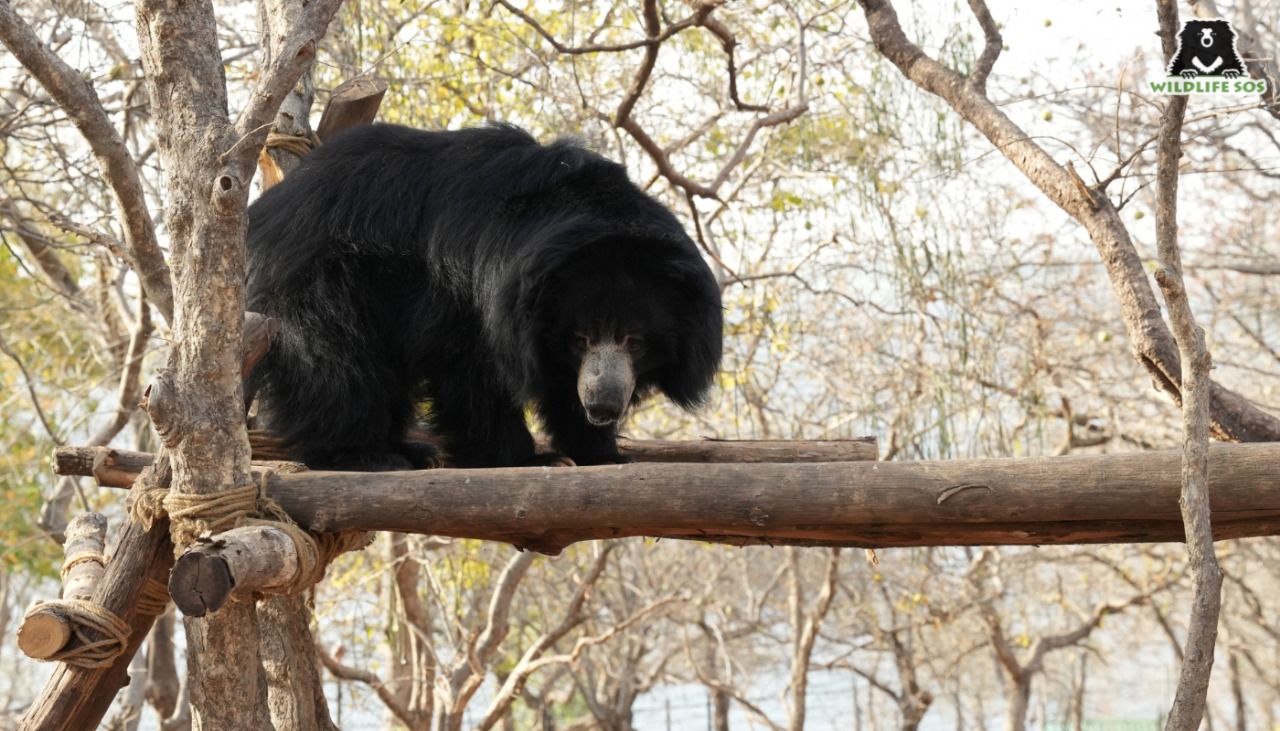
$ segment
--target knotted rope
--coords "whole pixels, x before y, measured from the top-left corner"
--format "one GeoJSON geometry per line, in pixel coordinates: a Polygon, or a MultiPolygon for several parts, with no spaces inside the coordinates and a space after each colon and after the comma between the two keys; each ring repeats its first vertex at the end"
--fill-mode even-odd
{"type": "Polygon", "coordinates": [[[91,669],[109,666],[124,653],[131,630],[130,625],[110,611],[88,600],[75,599],[36,603],[26,613],[24,620],[37,612],[52,611],[63,616],[80,644],[54,653],[42,660],[58,661],[82,668],[91,669]],[[99,640],[91,640],[87,631],[94,631],[104,638],[99,640]]]}
{"type": "Polygon", "coordinates": [[[254,468],[254,482],[237,488],[210,494],[173,493],[163,486],[148,483],[135,485],[130,504],[130,515],[148,527],[158,518],[169,517],[176,554],[180,554],[205,536],[245,526],[269,526],[283,532],[293,543],[298,560],[298,569],[290,583],[272,589],[270,593],[295,594],[307,590],[322,579],[328,564],[342,553],[362,549],[371,543],[371,534],[361,531],[318,534],[309,532],[298,526],[279,504],[267,495],[267,487],[276,470],[271,468],[254,468]]]}

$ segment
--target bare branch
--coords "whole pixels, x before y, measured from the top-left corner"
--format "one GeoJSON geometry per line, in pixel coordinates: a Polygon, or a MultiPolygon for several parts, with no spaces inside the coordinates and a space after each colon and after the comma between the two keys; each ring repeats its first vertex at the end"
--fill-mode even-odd
{"type": "Polygon", "coordinates": [[[535,19],[506,0],[496,0],[496,4],[501,6],[518,17],[554,48],[559,53],[567,55],[584,55],[598,53],[617,52],[654,47],[686,29],[704,24],[707,14],[717,6],[713,3],[700,4],[694,15],[669,25],[662,32],[637,41],[615,44],[593,44],[582,46],[569,46],[560,41],[535,19]]]}
{"type": "Polygon", "coordinates": [[[475,649],[475,656],[485,667],[493,657],[509,630],[509,618],[514,594],[536,558],[535,554],[528,552],[521,552],[513,556],[500,575],[495,585],[489,606],[488,620],[475,649]]]}
{"type": "Polygon", "coordinates": [[[138,312],[124,360],[117,390],[118,398],[115,418],[96,432],[90,439],[92,445],[106,445],[127,425],[129,420],[138,407],[140,399],[140,377],[143,360],[153,330],[153,326],[144,290],[138,300],[138,312]]]}
{"type": "Polygon", "coordinates": [[[285,27],[271,29],[272,33],[283,39],[269,65],[263,69],[245,107],[235,125],[236,132],[241,138],[254,136],[259,146],[266,136],[266,127],[270,125],[280,105],[303,73],[314,60],[316,46],[341,4],[341,0],[314,0],[308,3],[292,3],[281,0],[273,0],[281,5],[276,11],[266,13],[270,17],[281,17],[285,19],[285,27]]]}
{"type": "MultiPolygon", "coordinates": [[[[1210,408],[1207,378],[1212,364],[1201,328],[1196,324],[1186,292],[1179,249],[1177,215],[1178,165],[1182,155],[1181,132],[1188,97],[1176,96],[1169,101],[1161,126],[1158,147],[1156,238],[1162,266],[1155,275],[1166,300],[1169,317],[1181,359],[1183,422],[1182,489],[1180,502],[1191,569],[1194,578],[1192,604],[1185,650],[1176,695],[1165,726],[1166,731],[1196,731],[1202,722],[1213,663],[1221,601],[1222,576],[1213,547],[1208,478],[1208,459],[1210,408]]],[[[1156,0],[1163,46],[1171,56],[1179,28],[1176,0],[1156,0]]]]}
{"type": "Polygon", "coordinates": [[[1223,269],[1244,274],[1268,276],[1280,275],[1280,262],[1245,263],[1233,263],[1206,265],[1196,267],[1203,270],[1223,269]]]}
{"type": "Polygon", "coordinates": [[[640,126],[632,117],[628,117],[618,125],[629,133],[654,161],[660,173],[678,188],[685,190],[688,194],[718,200],[717,196],[714,190],[693,181],[675,170],[666,152],[640,126]]]}
{"type": "Polygon", "coordinates": [[[789,600],[795,639],[793,648],[790,684],[791,700],[789,711],[789,731],[802,731],[805,725],[808,681],[813,647],[831,605],[838,576],[840,548],[832,548],[828,553],[825,579],[816,600],[807,612],[801,594],[801,583],[798,556],[795,548],[787,546],[786,560],[789,567],[789,600]]]}
{"type": "Polygon", "coordinates": [[[317,643],[316,654],[322,664],[336,679],[359,682],[372,689],[388,710],[411,729],[422,722],[410,710],[403,706],[379,676],[371,671],[343,664],[317,643]]]}
{"type": "Polygon", "coordinates": [[[1024,673],[1037,673],[1042,670],[1044,657],[1048,652],[1073,646],[1088,637],[1102,622],[1105,617],[1122,612],[1132,606],[1142,605],[1148,601],[1150,594],[1138,594],[1125,601],[1099,603],[1080,625],[1066,632],[1037,638],[1031,649],[1031,657],[1024,666],[1024,673]]]}
{"type": "Polygon", "coordinates": [[[84,315],[92,314],[93,308],[84,298],[77,282],[60,258],[48,238],[32,228],[28,221],[19,214],[10,201],[0,202],[0,214],[11,222],[14,232],[27,250],[54,290],[65,299],[71,308],[84,315]]]}
{"type": "Polygon", "coordinates": [[[137,168],[122,139],[111,123],[90,83],[48,49],[8,2],[0,2],[0,40],[28,71],[37,79],[81,133],[90,146],[104,178],[113,196],[117,218],[125,234],[125,256],[140,278],[143,287],[165,320],[171,323],[173,316],[173,296],[169,269],[158,243],[137,168]]]}
{"type": "Polygon", "coordinates": [[[709,16],[703,21],[703,27],[717,37],[720,41],[727,58],[727,68],[729,79],[729,95],[737,110],[763,112],[768,111],[768,107],[764,105],[747,104],[740,99],[737,87],[737,72],[734,52],[737,44],[736,38],[722,22],[709,16]]]}
{"type": "Polygon", "coordinates": [[[521,657],[494,696],[480,728],[488,728],[498,721],[518,695],[528,677],[545,663],[538,662],[542,656],[572,629],[584,621],[582,609],[588,594],[598,581],[616,544],[605,543],[591,569],[581,581],[575,594],[563,611],[561,620],[555,627],[539,636],[521,657]]]}

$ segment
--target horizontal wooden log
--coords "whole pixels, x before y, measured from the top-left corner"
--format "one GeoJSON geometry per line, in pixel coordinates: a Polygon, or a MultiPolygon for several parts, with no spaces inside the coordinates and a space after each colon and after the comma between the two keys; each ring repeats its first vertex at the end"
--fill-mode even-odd
{"type": "MultiPolygon", "coordinates": [[[[828,440],[736,440],[708,439],[685,441],[619,439],[619,452],[638,462],[679,463],[791,463],[869,461],[878,460],[878,442],[873,436],[854,439],[828,440]]],[[[539,435],[537,442],[542,451],[551,451],[549,440],[539,435]]]]}
{"type": "MultiPolygon", "coordinates": [[[[621,452],[640,462],[696,463],[826,462],[861,461],[876,460],[878,447],[874,436],[857,439],[806,441],[758,440],[721,440],[679,441],[622,439],[619,443],[621,452]]],[[[152,454],[104,447],[57,447],[55,451],[54,474],[70,476],[93,476],[102,487],[130,487],[139,472],[154,461],[152,454]]],[[[271,437],[258,433],[253,435],[254,459],[281,459],[282,455],[271,437]]]]}
{"type": "Polygon", "coordinates": [[[199,617],[219,609],[231,595],[233,589],[242,595],[287,586],[296,579],[299,569],[298,552],[291,538],[279,528],[263,525],[252,525],[226,531],[187,550],[176,562],[171,574],[169,585],[171,596],[176,606],[186,617],[199,617]]]}
{"type": "MultiPolygon", "coordinates": [[[[299,524],[317,531],[384,530],[503,541],[522,548],[553,554],[575,541],[628,536],[666,537],[738,544],[855,546],[870,548],[953,545],[1015,545],[1182,541],[1179,451],[1035,458],[906,462],[682,465],[638,464],[599,467],[474,470],[445,469],[394,473],[306,472],[271,476],[268,491],[299,524]]],[[[1215,445],[1209,454],[1215,539],[1280,534],[1280,447],[1280,443],[1215,445]]]]}

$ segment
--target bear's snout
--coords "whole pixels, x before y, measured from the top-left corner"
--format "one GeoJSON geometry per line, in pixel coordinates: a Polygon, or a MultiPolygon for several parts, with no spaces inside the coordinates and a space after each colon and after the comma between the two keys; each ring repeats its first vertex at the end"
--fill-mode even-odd
{"type": "Polygon", "coordinates": [[[614,342],[592,343],[584,355],[580,368],[578,383],[579,397],[589,422],[596,426],[605,426],[615,423],[621,418],[629,403],[635,386],[635,374],[630,355],[623,344],[614,342]]]}

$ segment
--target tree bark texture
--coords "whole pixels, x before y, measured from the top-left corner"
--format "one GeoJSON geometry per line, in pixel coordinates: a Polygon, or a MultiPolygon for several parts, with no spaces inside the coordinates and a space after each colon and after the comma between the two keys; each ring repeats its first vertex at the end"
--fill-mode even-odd
{"type": "Polygon", "coordinates": [[[268,704],[271,717],[276,730],[305,729],[312,731],[338,731],[329,714],[328,702],[323,693],[323,685],[314,645],[301,649],[298,644],[299,638],[312,638],[310,623],[312,613],[304,596],[292,595],[274,595],[262,599],[258,604],[263,665],[268,689],[268,704]]]}
{"type": "MultiPolygon", "coordinates": [[[[243,484],[249,480],[249,451],[242,410],[240,342],[242,337],[245,215],[252,165],[244,166],[243,155],[227,157],[238,139],[228,117],[225,83],[211,2],[166,3],[160,0],[138,0],[136,7],[139,39],[162,161],[167,174],[166,224],[171,236],[171,265],[174,273],[175,311],[168,365],[148,391],[148,411],[172,458],[175,492],[207,494],[243,484]]],[[[208,618],[183,618],[187,637],[187,668],[194,729],[271,729],[259,659],[258,628],[252,603],[241,603],[208,618]]],[[[252,151],[257,145],[247,140],[243,148],[252,151]]]]}

